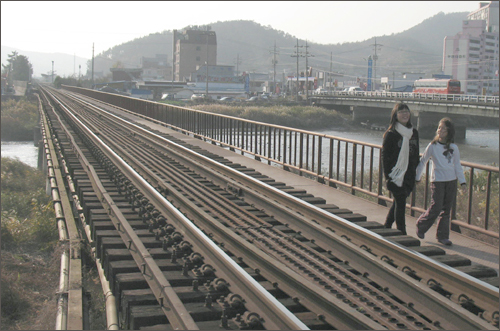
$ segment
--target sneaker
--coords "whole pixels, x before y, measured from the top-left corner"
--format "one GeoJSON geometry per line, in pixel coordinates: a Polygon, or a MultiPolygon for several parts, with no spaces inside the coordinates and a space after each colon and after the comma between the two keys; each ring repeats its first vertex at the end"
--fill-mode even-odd
{"type": "Polygon", "coordinates": [[[424,233],[419,232],[419,231],[417,228],[416,234],[419,239],[424,239],[425,235],[424,233]]]}
{"type": "Polygon", "coordinates": [[[439,241],[440,243],[445,245],[450,246],[452,245],[452,242],[448,239],[438,239],[438,243],[439,241]]]}

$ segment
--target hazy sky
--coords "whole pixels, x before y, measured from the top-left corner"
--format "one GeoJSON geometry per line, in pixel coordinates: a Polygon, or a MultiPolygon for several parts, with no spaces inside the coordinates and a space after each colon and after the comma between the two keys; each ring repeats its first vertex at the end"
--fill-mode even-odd
{"type": "Polygon", "coordinates": [[[479,1],[285,1],[201,1],[122,1],[118,2],[96,1],[54,1],[1,1],[1,44],[21,50],[51,53],[55,52],[70,54],[91,59],[93,42],[97,54],[119,44],[153,33],[176,29],[181,29],[189,25],[201,25],[230,20],[252,20],[262,25],[286,32],[293,36],[313,42],[327,44],[362,41],[377,36],[387,35],[404,31],[439,13],[470,12],[479,8],[479,1]]]}

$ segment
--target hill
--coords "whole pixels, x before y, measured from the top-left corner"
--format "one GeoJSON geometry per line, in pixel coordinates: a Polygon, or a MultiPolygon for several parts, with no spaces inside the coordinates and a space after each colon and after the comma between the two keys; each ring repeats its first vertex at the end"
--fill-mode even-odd
{"type": "MultiPolygon", "coordinates": [[[[378,36],[375,43],[383,45],[377,48],[377,76],[389,76],[396,72],[437,72],[441,70],[443,42],[445,36],[452,36],[461,31],[462,23],[467,17],[467,12],[446,14],[440,13],[407,30],[397,34],[378,36]]],[[[296,58],[292,57],[297,41],[295,37],[287,33],[251,21],[239,20],[211,23],[211,29],[217,33],[218,52],[218,65],[236,65],[236,60],[240,60],[238,71],[263,72],[273,72],[272,53],[275,42],[279,53],[276,71],[281,74],[296,72],[296,58]]],[[[359,42],[326,45],[308,42],[308,51],[312,56],[308,58],[309,65],[317,69],[328,70],[332,61],[332,70],[356,77],[366,75],[367,67],[366,59],[374,52],[375,37],[371,39],[359,42]]],[[[141,56],[155,56],[155,54],[167,54],[170,60],[172,57],[172,31],[162,31],[114,47],[100,54],[100,59],[96,61],[96,70],[104,70],[119,61],[127,66],[139,66],[141,56]]],[[[305,58],[300,58],[299,70],[303,71],[305,67],[305,58]]],[[[299,45],[305,46],[305,40],[299,40],[299,45]]],[[[340,28],[332,33],[342,33],[342,28],[340,28]]]]}
{"type": "Polygon", "coordinates": [[[1,60],[2,64],[8,63],[7,62],[8,55],[12,53],[12,51],[16,51],[21,55],[26,56],[32,65],[35,77],[39,77],[43,74],[49,74],[52,70],[52,61],[54,61],[54,75],[69,76],[74,74],[78,75],[79,71],[79,65],[81,65],[81,74],[84,75],[87,70],[87,63],[88,59],[67,54],[59,53],[44,53],[28,51],[1,45],[1,60]]]}
{"type": "MultiPolygon", "coordinates": [[[[440,13],[405,31],[395,34],[380,36],[359,42],[326,45],[308,42],[308,53],[313,56],[308,58],[309,65],[316,69],[329,70],[331,64],[332,70],[352,77],[367,76],[367,57],[374,54],[374,43],[381,44],[377,48],[378,60],[376,64],[377,77],[388,76],[403,72],[437,72],[441,70],[443,42],[445,36],[452,36],[461,31],[462,21],[466,19],[468,12],[446,14],[440,13]]],[[[247,20],[239,20],[211,23],[211,29],[217,33],[218,51],[218,65],[235,65],[239,58],[238,72],[273,72],[272,53],[275,42],[278,53],[276,70],[278,74],[293,74],[296,70],[296,58],[292,57],[297,41],[295,37],[285,32],[247,20]]],[[[109,75],[109,68],[119,62],[126,67],[139,67],[141,57],[153,57],[157,54],[167,54],[170,62],[172,58],[173,32],[165,30],[118,45],[96,55],[94,70],[109,75]]],[[[73,74],[73,66],[78,71],[78,64],[86,59],[76,58],[76,67],[74,57],[70,55],[60,59],[55,58],[56,54],[35,53],[18,50],[20,54],[28,56],[36,74],[45,73],[51,70],[51,61],[54,60],[57,73],[73,74]]],[[[299,58],[299,71],[305,70],[305,58],[299,58]]],[[[342,27],[338,27],[331,33],[342,33],[342,27]]],[[[82,75],[88,69],[85,63],[82,66],[82,75]]],[[[299,46],[305,46],[305,40],[299,40],[299,46]]],[[[2,46],[2,60],[4,57],[4,46],[2,46]]],[[[367,26],[359,26],[361,30],[367,26]]]]}

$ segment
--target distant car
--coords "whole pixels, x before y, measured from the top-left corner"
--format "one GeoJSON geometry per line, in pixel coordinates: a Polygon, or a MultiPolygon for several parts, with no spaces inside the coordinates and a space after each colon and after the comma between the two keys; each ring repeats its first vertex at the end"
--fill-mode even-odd
{"type": "Polygon", "coordinates": [[[314,94],[320,95],[324,95],[328,94],[328,90],[325,89],[320,87],[321,88],[317,88],[314,92],[314,94]]]}
{"type": "Polygon", "coordinates": [[[222,98],[218,101],[225,102],[232,102],[236,100],[232,97],[224,97],[222,98]]]}
{"type": "Polygon", "coordinates": [[[259,100],[258,96],[253,96],[251,97],[245,101],[249,102],[255,102],[259,100]]]}
{"type": "Polygon", "coordinates": [[[359,87],[347,87],[342,91],[347,92],[363,92],[363,90],[359,87]]]}
{"type": "Polygon", "coordinates": [[[201,100],[205,99],[205,94],[194,94],[191,96],[191,100],[201,100]]]}
{"type": "Polygon", "coordinates": [[[174,100],[175,98],[174,94],[163,94],[161,98],[161,100],[174,100]]]}
{"type": "Polygon", "coordinates": [[[126,96],[130,96],[130,93],[124,92],[114,88],[108,86],[104,86],[104,87],[98,89],[98,91],[100,91],[108,93],[117,94],[126,96]]]}
{"type": "Polygon", "coordinates": [[[345,92],[346,92],[351,95],[361,95],[365,92],[359,87],[355,86],[350,86],[352,87],[347,87],[342,91],[345,92]]]}
{"type": "Polygon", "coordinates": [[[115,93],[117,94],[121,91],[119,91],[116,89],[108,86],[104,86],[104,87],[97,89],[100,91],[111,93],[115,93]]]}

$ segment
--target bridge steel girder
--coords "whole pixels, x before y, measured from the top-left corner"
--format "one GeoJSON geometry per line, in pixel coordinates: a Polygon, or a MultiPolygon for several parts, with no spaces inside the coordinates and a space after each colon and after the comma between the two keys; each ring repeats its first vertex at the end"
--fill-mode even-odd
{"type": "Polygon", "coordinates": [[[417,117],[420,112],[426,112],[441,113],[445,116],[461,115],[486,117],[495,118],[499,118],[499,106],[495,104],[462,103],[449,101],[431,100],[427,101],[420,99],[402,99],[400,100],[388,98],[375,98],[353,97],[316,97],[311,99],[316,105],[329,106],[336,106],[352,107],[360,107],[375,108],[392,109],[396,102],[402,101],[409,105],[410,109],[414,112],[417,117]]]}

